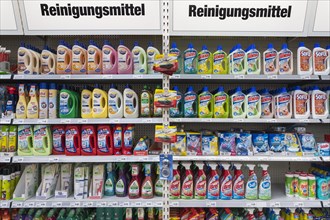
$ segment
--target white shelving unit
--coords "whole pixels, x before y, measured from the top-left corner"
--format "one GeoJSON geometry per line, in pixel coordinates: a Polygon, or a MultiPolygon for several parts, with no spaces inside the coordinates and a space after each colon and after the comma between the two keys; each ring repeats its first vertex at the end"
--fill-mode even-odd
{"type": "Polygon", "coordinates": [[[297,123],[312,124],[322,123],[320,119],[237,119],[229,118],[225,119],[215,118],[170,118],[170,122],[177,123],[261,123],[266,124],[264,123],[270,124],[279,123],[279,124],[283,123],[284,124],[293,124],[297,123]]]}
{"type": "Polygon", "coordinates": [[[313,157],[299,156],[301,157],[295,156],[297,157],[289,156],[175,156],[173,157],[174,161],[226,161],[230,162],[233,161],[250,162],[254,161],[259,162],[321,162],[323,158],[319,157],[313,157]]]}

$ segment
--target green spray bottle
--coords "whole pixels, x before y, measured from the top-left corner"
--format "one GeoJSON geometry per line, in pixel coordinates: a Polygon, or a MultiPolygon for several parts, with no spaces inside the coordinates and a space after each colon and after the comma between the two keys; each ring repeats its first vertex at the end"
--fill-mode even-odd
{"type": "Polygon", "coordinates": [[[113,169],[113,164],[111,163],[107,163],[106,165],[107,173],[107,177],[105,183],[104,195],[107,196],[111,196],[115,195],[115,179],[113,169]]]}

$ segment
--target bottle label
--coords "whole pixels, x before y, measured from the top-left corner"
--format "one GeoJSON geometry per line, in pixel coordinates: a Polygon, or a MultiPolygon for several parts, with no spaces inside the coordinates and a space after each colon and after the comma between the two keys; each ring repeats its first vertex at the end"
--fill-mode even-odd
{"type": "Polygon", "coordinates": [[[245,95],[234,95],[232,98],[232,113],[234,117],[236,117],[240,116],[244,114],[244,111],[243,106],[245,102],[245,95]]]}
{"type": "Polygon", "coordinates": [[[116,129],[114,132],[114,148],[121,149],[122,141],[122,130],[120,129],[116,129]]]}
{"type": "Polygon", "coordinates": [[[64,151],[64,146],[62,146],[62,139],[65,134],[65,131],[64,130],[60,128],[55,128],[57,129],[53,129],[53,148],[56,152],[60,152],[63,153],[64,151]]]}
{"type": "Polygon", "coordinates": [[[196,67],[195,60],[197,57],[197,52],[195,51],[188,51],[190,52],[185,52],[184,55],[184,71],[187,73],[196,73],[197,71],[196,67]]]}
{"type": "Polygon", "coordinates": [[[118,69],[122,71],[124,71],[128,69],[128,63],[130,58],[128,54],[128,51],[124,48],[119,48],[118,51],[118,69]]]}
{"type": "Polygon", "coordinates": [[[125,129],[124,136],[124,146],[125,148],[129,148],[129,149],[133,148],[133,145],[134,133],[133,129],[127,129],[126,131],[125,129]]]}
{"type": "Polygon", "coordinates": [[[247,73],[250,74],[255,72],[259,70],[260,69],[259,64],[260,54],[258,53],[260,52],[255,51],[247,53],[247,73]]]}
{"type": "Polygon", "coordinates": [[[196,182],[195,191],[195,196],[193,196],[197,199],[205,199],[206,195],[206,177],[205,175],[201,175],[201,177],[200,175],[196,182]]]}
{"type": "Polygon", "coordinates": [[[232,197],[232,177],[230,176],[226,176],[228,177],[225,177],[221,185],[220,190],[220,199],[231,199],[232,197]]]}
{"type": "Polygon", "coordinates": [[[86,73],[85,60],[82,60],[86,58],[87,54],[82,54],[82,49],[78,48],[74,48],[72,51],[72,70],[81,73],[86,73]]]}
{"type": "Polygon", "coordinates": [[[155,194],[158,196],[162,196],[163,192],[163,180],[159,180],[159,178],[156,182],[155,187],[155,194]]]}
{"type": "Polygon", "coordinates": [[[109,150],[107,146],[107,141],[106,137],[110,134],[110,131],[107,129],[99,129],[98,132],[98,149],[100,152],[107,153],[109,152],[109,150]]]}
{"type": "Polygon", "coordinates": [[[327,51],[325,50],[321,50],[323,51],[316,51],[314,54],[314,61],[315,71],[320,72],[324,71],[328,68],[327,65],[327,60],[329,55],[327,51]]]}
{"type": "Polygon", "coordinates": [[[215,102],[214,109],[215,115],[216,117],[220,117],[224,115],[225,115],[226,111],[224,107],[225,107],[225,104],[227,100],[227,96],[225,95],[218,95],[214,97],[215,102]]]}
{"type": "Polygon", "coordinates": [[[118,113],[119,109],[118,106],[118,102],[119,96],[118,98],[117,92],[111,92],[110,90],[108,97],[109,101],[108,99],[108,108],[109,108],[108,110],[110,115],[114,115],[118,113]]]}
{"type": "Polygon", "coordinates": [[[18,130],[18,144],[19,150],[25,153],[30,153],[30,150],[28,148],[28,138],[32,136],[32,134],[31,127],[25,127],[25,126],[21,128],[23,129],[18,130]]]}
{"type": "Polygon", "coordinates": [[[93,131],[89,128],[82,130],[81,142],[82,146],[82,150],[87,153],[91,153],[92,151],[92,146],[90,144],[90,138],[93,134],[93,131]]]}
{"type": "Polygon", "coordinates": [[[143,92],[141,95],[141,116],[148,117],[151,115],[151,111],[150,106],[151,106],[150,99],[148,92],[143,92]]]}
{"type": "Polygon", "coordinates": [[[275,70],[276,72],[277,66],[276,60],[278,55],[276,51],[270,51],[268,52],[267,53],[266,51],[264,60],[265,64],[265,74],[269,74],[274,73],[275,70]]]}
{"type": "Polygon", "coordinates": [[[91,112],[91,100],[92,96],[91,98],[90,94],[83,94],[82,97],[81,104],[82,102],[81,110],[83,114],[90,114],[91,112]]]}
{"type": "Polygon", "coordinates": [[[226,58],[224,53],[222,52],[220,53],[215,53],[213,56],[213,70],[214,74],[224,73],[222,72],[224,72],[226,68],[225,65],[226,65],[225,62],[225,58],[226,58]]]}
{"type": "Polygon", "coordinates": [[[113,63],[111,61],[112,54],[112,50],[107,48],[104,48],[102,52],[102,59],[103,67],[103,71],[106,70],[111,70],[113,67],[113,63]]]}
{"type": "Polygon", "coordinates": [[[50,70],[53,70],[50,68],[52,68],[49,64],[50,62],[54,62],[56,61],[51,59],[53,59],[51,55],[48,51],[42,51],[41,58],[41,73],[44,74],[56,74],[50,70]]]}
{"type": "Polygon", "coordinates": [[[64,92],[63,91],[60,95],[60,114],[65,115],[69,113],[71,109],[69,107],[69,99],[70,95],[68,93],[64,92]]]}
{"type": "Polygon", "coordinates": [[[153,67],[155,62],[155,56],[157,55],[155,50],[153,49],[148,49],[147,53],[148,57],[147,57],[148,73],[154,73],[153,67]]]}
{"type": "Polygon", "coordinates": [[[244,185],[244,177],[245,176],[241,175],[234,181],[233,186],[233,198],[236,199],[243,199],[245,194],[244,185]]]}
{"type": "Polygon", "coordinates": [[[209,61],[211,54],[208,52],[204,52],[198,55],[198,73],[202,74],[207,72],[212,68],[211,66],[211,62],[209,61]]]}
{"type": "Polygon", "coordinates": [[[259,193],[259,198],[262,199],[271,199],[271,184],[269,176],[267,176],[260,182],[259,193]]]}
{"type": "Polygon", "coordinates": [[[106,183],[105,181],[105,186],[104,191],[105,189],[105,195],[108,195],[109,196],[114,194],[114,184],[111,178],[107,178],[106,183]]]}
{"type": "Polygon", "coordinates": [[[237,73],[241,72],[244,68],[244,63],[245,53],[243,52],[237,52],[233,54],[232,58],[232,62],[231,67],[232,65],[232,71],[234,74],[237,73]]]}
{"type": "Polygon", "coordinates": [[[208,186],[208,190],[207,195],[208,193],[208,199],[218,199],[220,194],[220,188],[219,177],[220,176],[216,175],[212,177],[209,182],[208,186]]]}
{"type": "Polygon", "coordinates": [[[273,97],[270,95],[264,95],[262,96],[261,97],[261,117],[268,117],[272,115],[273,113],[272,107],[273,97]]]}
{"type": "Polygon", "coordinates": [[[28,70],[26,65],[25,64],[25,56],[28,56],[24,50],[19,50],[18,53],[18,67],[17,65],[18,70],[17,71],[24,74],[30,74],[32,73],[28,70]]]}
{"type": "Polygon", "coordinates": [[[181,188],[180,177],[177,173],[175,176],[174,174],[173,180],[171,182],[169,187],[170,191],[170,198],[174,199],[175,198],[180,198],[180,190],[181,188]]]}
{"type": "Polygon", "coordinates": [[[209,107],[210,107],[211,103],[210,104],[212,97],[212,95],[206,94],[204,95],[200,95],[199,102],[199,114],[201,117],[210,115],[211,111],[209,107]]]}
{"type": "Polygon", "coordinates": [[[132,92],[128,92],[126,93],[125,104],[125,110],[126,114],[131,115],[135,112],[135,108],[136,108],[134,104],[134,93],[132,92]]]}
{"type": "Polygon", "coordinates": [[[257,199],[258,195],[257,186],[257,180],[256,176],[251,176],[253,177],[250,177],[246,185],[246,190],[245,197],[248,199],[257,199]]]}
{"type": "Polygon", "coordinates": [[[187,117],[194,117],[196,114],[194,107],[194,103],[196,102],[196,96],[194,95],[186,95],[184,99],[185,103],[184,101],[184,116],[187,117]]]}
{"type": "Polygon", "coordinates": [[[142,196],[145,197],[152,197],[153,195],[153,187],[150,180],[147,180],[142,187],[142,196]]]}
{"type": "Polygon", "coordinates": [[[316,93],[318,94],[314,94],[313,99],[314,97],[314,108],[315,108],[314,110],[316,115],[324,115],[326,112],[326,108],[327,106],[326,101],[327,99],[326,94],[322,93],[316,93]]]}
{"type": "Polygon", "coordinates": [[[77,134],[78,133],[76,129],[70,129],[66,130],[66,143],[65,148],[66,146],[66,151],[70,152],[71,153],[75,153],[77,152],[76,147],[74,143],[74,138],[77,134]]]}
{"type": "Polygon", "coordinates": [[[115,191],[116,191],[116,195],[120,195],[124,194],[125,190],[124,186],[125,187],[124,181],[121,179],[120,178],[116,184],[115,191]]]}
{"type": "Polygon", "coordinates": [[[66,48],[62,47],[59,46],[57,52],[57,70],[61,72],[70,73],[71,71],[71,65],[69,65],[71,61],[69,60],[68,59],[68,55],[67,57],[68,52],[66,48]]]}
{"type": "Polygon", "coordinates": [[[290,102],[291,98],[290,95],[282,95],[278,97],[276,102],[275,105],[276,113],[280,116],[286,116],[290,114],[290,110],[289,107],[291,103],[290,102]]]}
{"type": "Polygon", "coordinates": [[[93,71],[97,73],[101,73],[101,71],[99,63],[97,63],[97,61],[100,62],[99,58],[97,58],[97,50],[94,48],[88,48],[88,71],[93,71]]]}
{"type": "Polygon", "coordinates": [[[129,187],[129,190],[128,191],[130,196],[133,197],[139,196],[139,190],[140,192],[139,187],[137,180],[134,180],[129,187]]]}
{"type": "Polygon", "coordinates": [[[39,153],[45,153],[45,149],[44,142],[43,138],[46,136],[46,127],[40,127],[39,129],[35,129],[34,131],[33,146],[35,151],[39,153]]]}
{"type": "Polygon", "coordinates": [[[286,51],[284,52],[279,53],[279,72],[282,73],[286,73],[290,72],[291,68],[292,69],[291,65],[292,61],[291,62],[292,54],[290,51],[286,51]]]}
{"type": "Polygon", "coordinates": [[[249,116],[255,116],[259,113],[258,110],[258,105],[260,105],[260,95],[251,95],[246,99],[248,99],[247,114],[249,116]]]}
{"type": "Polygon", "coordinates": [[[136,49],[132,51],[133,55],[134,67],[134,73],[144,74],[146,73],[146,69],[144,69],[142,64],[143,64],[144,60],[143,62],[144,57],[145,56],[141,57],[141,54],[139,49],[136,49]]]}
{"type": "Polygon", "coordinates": [[[309,103],[308,104],[309,99],[309,95],[307,93],[305,94],[296,94],[294,98],[295,100],[295,108],[294,110],[296,115],[305,115],[307,112],[307,106],[309,103]]]}
{"type": "Polygon", "coordinates": [[[102,99],[102,94],[96,92],[92,95],[94,96],[93,101],[93,113],[96,114],[101,114],[104,109],[103,108],[101,105],[102,99]]]}
{"type": "Polygon", "coordinates": [[[188,174],[184,180],[182,184],[181,197],[184,199],[188,199],[193,197],[193,178],[191,174],[188,174]]]}
{"type": "Polygon", "coordinates": [[[310,64],[311,64],[311,60],[312,56],[311,55],[311,51],[309,50],[301,50],[299,56],[300,54],[299,60],[300,58],[300,67],[299,65],[300,71],[309,71],[311,67],[310,64]]]}

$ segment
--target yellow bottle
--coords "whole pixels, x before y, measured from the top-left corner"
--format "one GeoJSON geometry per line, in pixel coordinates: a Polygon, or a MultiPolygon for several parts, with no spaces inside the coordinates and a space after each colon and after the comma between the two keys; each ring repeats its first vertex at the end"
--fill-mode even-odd
{"type": "Polygon", "coordinates": [[[39,115],[39,107],[37,93],[36,89],[36,85],[31,85],[30,91],[29,92],[30,100],[27,106],[27,118],[30,119],[38,119],[39,115]]]}
{"type": "Polygon", "coordinates": [[[213,54],[208,51],[207,46],[203,45],[202,49],[203,50],[198,53],[198,65],[197,63],[198,74],[213,74],[213,54]]]}
{"type": "Polygon", "coordinates": [[[93,110],[92,106],[93,98],[92,92],[85,87],[81,93],[81,117],[84,118],[93,118],[93,114],[92,110],[93,110]]]}
{"type": "Polygon", "coordinates": [[[93,91],[92,96],[93,102],[92,109],[92,117],[95,118],[107,118],[108,112],[108,102],[107,93],[96,86],[96,87],[93,91]]]}
{"type": "Polygon", "coordinates": [[[24,84],[20,84],[19,87],[19,99],[16,106],[16,118],[21,119],[26,119],[27,117],[27,101],[25,88],[24,84]]]}

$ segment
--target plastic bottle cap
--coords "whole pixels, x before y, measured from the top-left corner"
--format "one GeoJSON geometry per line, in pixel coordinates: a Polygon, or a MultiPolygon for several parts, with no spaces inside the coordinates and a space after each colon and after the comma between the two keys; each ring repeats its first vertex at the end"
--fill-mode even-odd
{"type": "Polygon", "coordinates": [[[314,86],[313,85],[312,90],[319,90],[319,87],[318,86],[314,86]]]}
{"type": "Polygon", "coordinates": [[[205,45],[203,45],[202,48],[202,50],[208,50],[207,46],[205,45]]]}
{"type": "Polygon", "coordinates": [[[153,47],[154,46],[153,42],[149,42],[148,45],[149,47],[153,47]]]}
{"type": "Polygon", "coordinates": [[[255,87],[251,87],[250,90],[250,92],[256,92],[256,88],[255,87]]]}
{"type": "Polygon", "coordinates": [[[251,44],[250,47],[250,49],[256,49],[256,45],[255,44],[251,44]]]}
{"type": "Polygon", "coordinates": [[[39,85],[39,89],[48,89],[47,83],[40,83],[39,85]]]}
{"type": "Polygon", "coordinates": [[[243,91],[240,89],[242,88],[238,86],[235,91],[237,92],[238,91],[243,91]]]}
{"type": "Polygon", "coordinates": [[[236,49],[241,49],[242,48],[241,44],[237,44],[236,47],[236,49]]]}
{"type": "Polygon", "coordinates": [[[125,88],[130,88],[130,85],[128,84],[126,84],[125,88]]]}
{"type": "Polygon", "coordinates": [[[274,48],[272,43],[269,43],[268,46],[269,50],[270,49],[274,48]]]}
{"type": "Polygon", "coordinates": [[[285,43],[283,44],[282,45],[282,49],[288,49],[288,45],[285,43]]]}
{"type": "Polygon", "coordinates": [[[138,42],[136,40],[134,43],[134,46],[139,46],[138,42]]]}
{"type": "Polygon", "coordinates": [[[177,46],[176,42],[173,42],[172,44],[172,48],[177,48],[177,46]]]}
{"type": "Polygon", "coordinates": [[[123,40],[120,40],[119,45],[124,45],[124,44],[123,40]]]}
{"type": "Polygon", "coordinates": [[[173,90],[178,91],[179,91],[179,90],[178,86],[174,86],[173,89],[173,90]]]}
{"type": "Polygon", "coordinates": [[[204,92],[208,91],[208,87],[206,86],[204,86],[202,90],[202,92],[204,92]]]}
{"type": "Polygon", "coordinates": [[[305,46],[304,42],[299,42],[299,47],[304,47],[305,46]]]}
{"type": "Polygon", "coordinates": [[[328,51],[330,49],[330,45],[327,45],[326,48],[328,51]]]}
{"type": "Polygon", "coordinates": [[[225,89],[221,86],[218,87],[218,92],[223,92],[224,90],[225,89]]]}
{"type": "Polygon", "coordinates": [[[217,48],[217,50],[223,50],[223,47],[220,45],[218,45],[217,48]]]}
{"type": "Polygon", "coordinates": [[[191,86],[190,85],[187,89],[187,92],[189,92],[193,91],[193,87],[191,86]]]}
{"type": "Polygon", "coordinates": [[[316,48],[320,47],[320,43],[315,43],[314,46],[316,48]]]}
{"type": "Polygon", "coordinates": [[[188,48],[192,49],[193,48],[193,44],[191,43],[189,43],[188,46],[188,48]]]}

